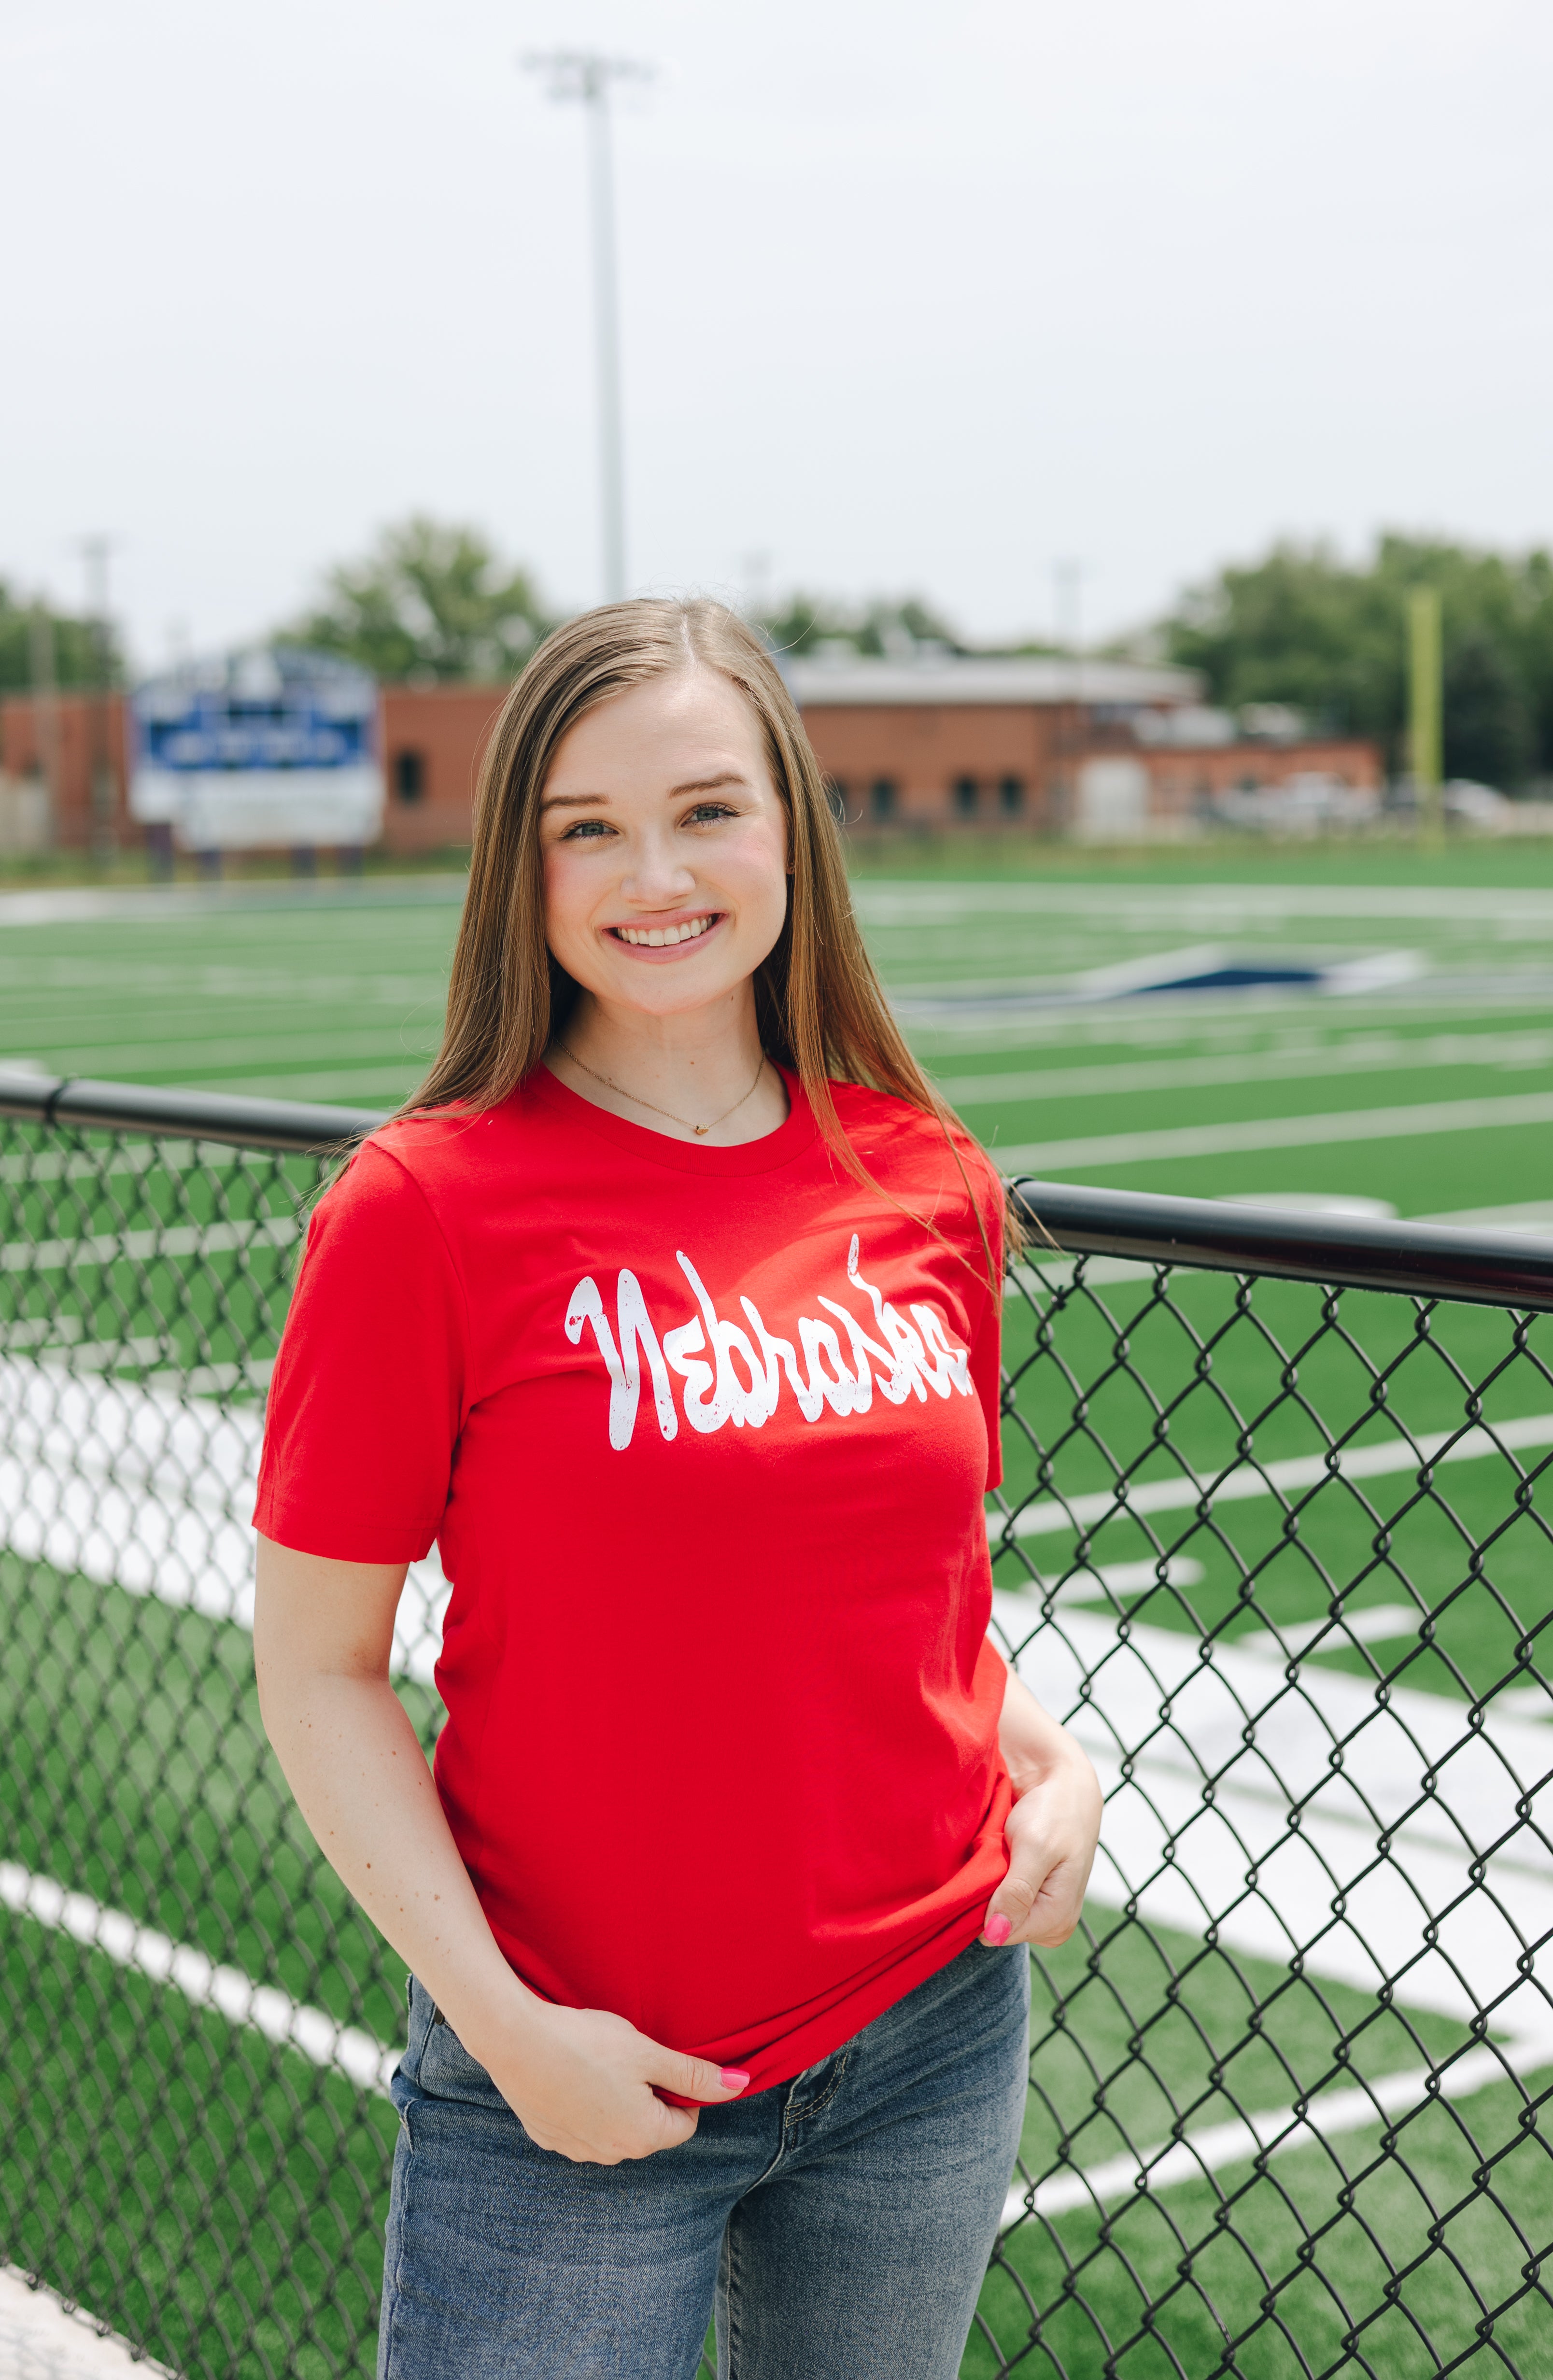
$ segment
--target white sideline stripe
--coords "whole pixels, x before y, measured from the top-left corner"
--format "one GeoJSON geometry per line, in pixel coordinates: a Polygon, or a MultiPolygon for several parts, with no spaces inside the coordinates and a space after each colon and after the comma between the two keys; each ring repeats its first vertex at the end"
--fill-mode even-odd
{"type": "Polygon", "coordinates": [[[1553,2066],[1553,2019],[1524,1954],[1553,1931],[1553,1868],[1542,1805],[1552,1791],[1547,1694],[1541,1718],[1493,1706],[1486,1727],[1465,1730],[1460,1699],[1395,1683],[1378,1703],[1373,1681],[1312,1664],[1291,1694],[1279,1665],[1226,1639],[1205,1664],[1196,1635],[1133,1621],[1123,1640],[1110,1619],[1075,1609],[1043,1628],[1024,1598],[994,1592],[994,1621],[1021,1677],[1086,1744],[1108,1800],[1089,1900],[1196,1937],[1210,1919],[1224,1944],[1283,1968],[1297,1950],[1304,1970],[1372,1995],[1385,1983],[1399,2001],[1468,2024],[1486,2008],[1503,2036],[1541,2045],[1541,2061],[1553,2066]]]}
{"type": "Polygon", "coordinates": [[[115,1963],[177,1990],[195,2006],[212,2008],[234,2025],[252,2028],[274,2044],[294,2048],[320,2069],[338,2071],[358,2088],[385,2095],[399,2056],[357,2027],[342,2026],[323,2010],[297,2001],[277,1986],[258,1984],[237,1969],[217,1964],[197,1947],[175,1942],[127,1914],[11,1862],[0,1862],[0,1904],[103,1952],[115,1963]]]}
{"type": "MultiPolygon", "coordinates": [[[[252,1629],[254,1536],[249,1524],[256,1490],[263,1416],[258,1404],[224,1406],[154,1381],[135,1383],[91,1372],[78,1378],[65,1366],[0,1355],[0,1544],[19,1557],[252,1629]]],[[[451,1590],[434,1553],[412,1567],[397,1611],[391,1663],[393,1673],[430,1684],[440,1650],[442,1620],[451,1590]]]]}
{"type": "MultiPolygon", "coordinates": [[[[1309,1026],[1312,1002],[1327,997],[1321,993],[1200,991],[1154,994],[1147,1002],[1017,1008],[976,1001],[921,1003],[909,1012],[914,1032],[938,1050],[931,1065],[967,1064],[970,1051],[1045,1051],[1058,1044],[1065,1050],[1087,1047],[1143,1049],[1157,1055],[1166,1046],[1193,1051],[1225,1041],[1243,1048],[1250,1032],[1309,1026]]],[[[1457,1029],[1474,1019],[1498,1021],[1508,1013],[1540,1020],[1547,1013],[1553,973],[1539,970],[1534,981],[1523,975],[1430,976],[1386,997],[1387,1016],[1457,1029]]]]}
{"type": "MultiPolygon", "coordinates": [[[[1103,1600],[1108,1594],[1118,1597],[1144,1594],[1159,1583],[1159,1566],[1153,1559],[1097,1565],[1086,1565],[1065,1580],[1053,1598],[1058,1606],[1103,1600]]],[[[1193,1557],[1171,1556],[1164,1562],[1165,1585],[1186,1589],[1201,1585],[1206,1574],[1203,1563],[1193,1557]]]]}
{"type": "Polygon", "coordinates": [[[285,1247],[297,1239],[302,1227],[295,1218],[281,1216],[160,1227],[45,1241],[7,1243],[0,1246],[0,1272],[18,1273],[52,1270],[127,1260],[149,1261],[163,1257],[226,1252],[257,1245],[285,1247]]]}
{"type": "Polygon", "coordinates": [[[1149,1160],[1373,1141],[1553,1123],[1553,1093],[1543,1092],[1415,1105],[1166,1128],[1146,1132],[1096,1135],[1005,1147],[988,1143],[988,1152],[1003,1174],[1068,1171],[1083,1166],[1104,1167],[1149,1160]]]}
{"type": "Polygon", "coordinates": [[[1077,1065],[941,1078],[937,1087],[954,1107],[1189,1088],[1228,1087],[1276,1079],[1287,1080],[1372,1072],[1402,1072],[1485,1065],[1543,1066],[1553,1064],[1553,1033],[1454,1034],[1426,1038],[1367,1033],[1305,1048],[1086,1066],[1077,1065]]]}
{"type": "MultiPolygon", "coordinates": [[[[1553,2022],[1524,1953],[1553,1927],[1553,1859],[1546,1849],[1547,1725],[1495,1707],[1488,1728],[1462,1735],[1460,1701],[1398,1685],[1379,1708],[1370,1682],[1313,1668],[1290,1696],[1271,1664],[1231,1640],[1204,1666],[1195,1636],[1134,1622],[1124,1643],[1110,1621],[1080,1609],[1032,1633],[1028,1603],[997,1593],[993,1615],[1020,1676],[1075,1731],[1094,1760],[1108,1799],[1089,1902],[1197,1937],[1211,1919],[1222,1945],[1285,1970],[1297,1949],[1304,1974],[1343,1984],[1370,1998],[1383,1983],[1397,2005],[1435,2011],[1463,2026],[1487,2009],[1501,2046],[1463,2055],[1439,2087],[1450,2097],[1502,2074],[1553,2066],[1553,2022]]],[[[1088,2203],[1097,2179],[1110,2197],[1137,2188],[1140,2170],[1161,2185],[1284,2143],[1291,2146],[1376,2119],[1369,2095],[1358,2088],[1319,2097],[1302,2118],[1287,2108],[1098,2166],[1090,2175],[1053,2175],[1040,2212],[1088,2203]]],[[[1384,2104],[1401,2108],[1424,2097],[1425,2074],[1386,2077],[1384,2104]]],[[[1006,2220],[1024,2205],[1015,2192],[1006,2220]]]]}
{"type": "Polygon", "coordinates": [[[1184,2183],[1262,2154],[1280,2155],[1317,2144],[1415,2108],[1429,2096],[1432,2079],[1438,2097],[1454,2100],[1549,2062],[1553,2051],[1547,2043],[1528,2042],[1472,2050],[1442,2071],[1425,2067],[1376,2079],[1367,2084],[1314,2098],[1304,2114],[1292,2105],[1222,2123],[1076,2172],[1053,2175],[1029,2192],[1009,2191],[999,2227],[1005,2230],[1028,2213],[1049,2216],[1184,2183]]]}
{"type": "MultiPolygon", "coordinates": [[[[1333,1462],[1320,1454],[1238,1466],[1215,1482],[1182,1477],[1128,1486],[1123,1500],[1111,1490],[1088,1493],[1062,1501],[1051,1498],[1020,1511],[1012,1524],[1015,1538],[1053,1534],[1115,1517],[1193,1509],[1205,1500],[1216,1504],[1305,1490],[1335,1476],[1354,1481],[1486,1457],[1501,1451],[1519,1451],[1553,1447],[1553,1414],[1516,1418],[1456,1433],[1439,1432],[1341,1450],[1333,1462]]],[[[1003,1534],[996,1509],[989,1511],[989,1528],[995,1540],[1003,1534]]]]}
{"type": "MultiPolygon", "coordinates": [[[[115,1963],[176,1989],[195,2006],[212,2008],[233,2025],[251,2027],[274,2045],[295,2049],[319,2069],[338,2071],[357,2088],[386,2096],[400,2055],[357,2028],[343,2027],[322,2011],[214,1961],[192,1945],[177,1944],[126,1914],[11,1863],[0,1863],[0,1903],[108,1956],[115,1963]]],[[[1421,2068],[1314,2101],[1304,2115],[1291,2106],[1229,2122],[1074,2174],[1051,2177],[1030,2194],[1010,2192],[1001,2219],[1005,2228],[1031,2210],[1045,2216],[1114,2200],[1139,2186],[1156,2192],[1268,2150],[1274,2155],[1329,2139],[1415,2107],[1426,2097],[1432,2070],[1421,2068]]],[[[1549,2045],[1532,2042],[1469,2052],[1437,2079],[1440,2096],[1463,2097],[1506,2076],[1549,2061],[1549,2045]]]]}
{"type": "Polygon", "coordinates": [[[0,2373],[7,2380],[178,2380],[170,2368],[136,2353],[127,2341],[103,2327],[87,2310],[45,2285],[36,2285],[16,2265],[0,2266],[0,2373]]]}

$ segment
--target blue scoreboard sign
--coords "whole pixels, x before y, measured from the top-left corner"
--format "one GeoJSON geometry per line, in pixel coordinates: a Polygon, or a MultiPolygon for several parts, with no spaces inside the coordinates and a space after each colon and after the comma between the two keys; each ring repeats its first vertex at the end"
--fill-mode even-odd
{"type": "Polygon", "coordinates": [[[171,825],[176,843],[192,851],[263,846],[357,845],[374,841],[381,831],[383,790],[376,747],[377,690],[370,673],[329,654],[276,645],[183,666],[140,684],[131,698],[134,747],[130,788],[130,811],[141,823],[171,825]]]}

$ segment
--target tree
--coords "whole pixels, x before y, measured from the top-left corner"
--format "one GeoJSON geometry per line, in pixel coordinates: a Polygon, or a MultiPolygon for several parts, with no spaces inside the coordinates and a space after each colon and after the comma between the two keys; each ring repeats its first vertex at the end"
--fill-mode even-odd
{"type": "Polygon", "coordinates": [[[1324,545],[1279,544],[1257,564],[1226,566],[1212,581],[1190,591],[1157,631],[1156,643],[1171,660],[1202,670],[1214,700],[1229,708],[1263,701],[1292,704],[1322,730],[1367,735],[1381,742],[1393,771],[1406,767],[1406,595],[1414,587],[1432,584],[1440,592],[1444,637],[1444,757],[1446,772],[1513,789],[1553,771],[1553,559],[1539,550],[1518,557],[1392,533],[1382,536],[1367,565],[1345,565],[1324,545]]]}
{"type": "Polygon", "coordinates": [[[861,606],[795,591],[778,609],[764,615],[759,623],[780,654],[804,656],[821,644],[848,647],[861,657],[907,657],[922,645],[960,652],[965,650],[943,618],[922,597],[876,598],[861,606]]]}
{"type": "MultiPolygon", "coordinates": [[[[68,688],[91,687],[102,683],[103,659],[96,623],[56,612],[44,604],[21,604],[6,582],[0,579],[0,692],[30,691],[39,680],[40,667],[59,686],[68,688]]],[[[106,654],[110,682],[117,683],[123,675],[117,650],[110,629],[106,654]]]]}
{"type": "Polygon", "coordinates": [[[382,532],[374,549],[359,562],[338,565],[325,576],[323,602],[285,632],[287,638],[353,659],[388,681],[510,680],[552,625],[529,575],[520,568],[509,568],[479,529],[416,516],[382,532]]]}

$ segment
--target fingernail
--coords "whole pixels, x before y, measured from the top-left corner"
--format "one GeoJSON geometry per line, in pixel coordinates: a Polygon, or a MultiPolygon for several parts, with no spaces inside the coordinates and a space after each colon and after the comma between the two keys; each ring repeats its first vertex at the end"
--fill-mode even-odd
{"type": "Polygon", "coordinates": [[[992,1947],[999,1947],[1005,1943],[1012,1931],[1012,1920],[1006,1913],[997,1912],[989,1919],[984,1929],[983,1940],[992,1947]]]}
{"type": "Polygon", "coordinates": [[[748,2083],[751,2078],[749,2072],[738,2070],[723,2069],[720,2070],[720,2082],[725,2089],[738,2091],[743,2090],[748,2083]]]}

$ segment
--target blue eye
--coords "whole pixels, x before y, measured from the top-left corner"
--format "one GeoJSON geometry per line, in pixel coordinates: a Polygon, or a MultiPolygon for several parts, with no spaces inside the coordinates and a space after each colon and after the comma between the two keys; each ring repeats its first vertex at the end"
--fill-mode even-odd
{"type": "Polygon", "coordinates": [[[585,820],[578,822],[566,832],[562,840],[598,839],[613,832],[613,828],[604,820],[585,820]]]}

